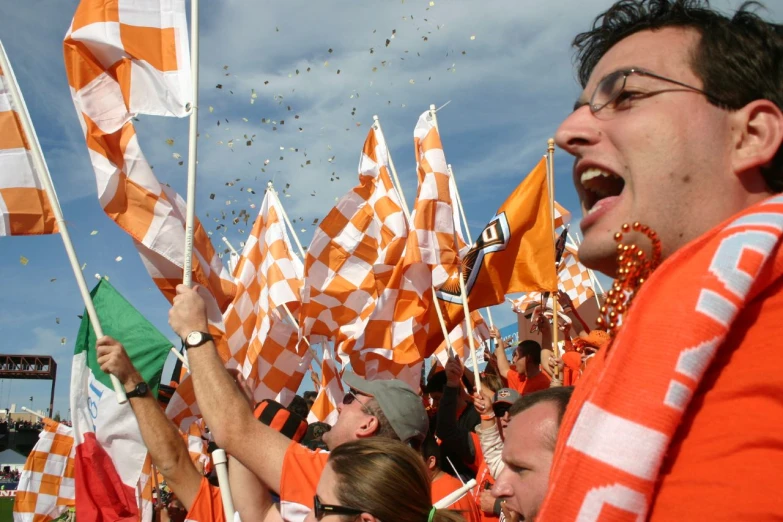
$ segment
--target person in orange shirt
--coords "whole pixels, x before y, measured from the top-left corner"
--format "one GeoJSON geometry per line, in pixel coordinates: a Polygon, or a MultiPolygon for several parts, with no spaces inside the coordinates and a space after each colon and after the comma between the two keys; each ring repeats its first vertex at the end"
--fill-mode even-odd
{"type": "MultiPolygon", "coordinates": [[[[442,449],[433,436],[428,436],[422,446],[422,456],[428,469],[432,484],[431,498],[433,505],[463,486],[462,482],[442,469],[443,456],[442,449]]],[[[446,508],[452,510],[460,514],[468,522],[481,522],[479,510],[471,491],[467,491],[457,500],[446,508]]]]}
{"type": "Polygon", "coordinates": [[[538,342],[531,340],[522,341],[515,348],[510,365],[505,353],[505,345],[496,327],[490,327],[490,336],[495,339],[496,343],[495,353],[500,374],[507,379],[508,387],[515,390],[522,395],[550,387],[550,379],[541,369],[541,346],[538,342]]]}

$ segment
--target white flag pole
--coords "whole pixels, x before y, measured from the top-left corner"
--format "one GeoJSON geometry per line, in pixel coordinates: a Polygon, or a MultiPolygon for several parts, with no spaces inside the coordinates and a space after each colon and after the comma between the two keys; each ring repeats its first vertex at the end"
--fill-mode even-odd
{"type": "Polygon", "coordinates": [[[458,500],[468,491],[476,486],[476,482],[475,478],[471,479],[460,488],[451,493],[439,501],[435,503],[433,507],[437,509],[445,509],[458,500]]]}
{"type": "Polygon", "coordinates": [[[217,449],[212,452],[212,458],[218,479],[219,487],[223,504],[225,517],[226,521],[230,521],[234,520],[235,511],[231,494],[227,466],[227,457],[224,449],[217,449]]]}
{"type": "MultiPolygon", "coordinates": [[[[56,194],[48,167],[44,157],[30,116],[4,48],[0,42],[0,66],[8,78],[8,85],[9,93],[16,106],[23,129],[29,141],[32,161],[35,168],[40,177],[54,214],[62,240],[91,324],[97,339],[102,338],[104,334],[88,288],[71,240],[56,194]]],[[[119,403],[124,404],[127,400],[124,388],[116,377],[110,374],[111,382],[119,403]]]]}
{"type": "MultiPolygon", "coordinates": [[[[554,161],[555,143],[553,138],[548,139],[547,156],[547,174],[549,189],[549,198],[554,237],[553,238],[553,247],[556,255],[556,248],[555,243],[557,240],[557,234],[554,229],[555,215],[555,209],[554,204],[555,200],[554,191],[555,186],[554,181],[554,161]]],[[[551,293],[553,314],[552,321],[552,348],[555,358],[560,358],[558,339],[558,289],[551,293]]],[[[556,378],[559,375],[559,369],[556,366],[554,372],[556,378]]],[[[559,282],[558,273],[556,276],[559,282]]],[[[557,265],[555,269],[557,273],[557,265]]]]}
{"type": "MultiPolygon", "coordinates": [[[[465,284],[460,265],[460,270],[458,274],[458,278],[460,286],[461,297],[465,318],[466,331],[465,334],[467,336],[473,368],[475,383],[476,393],[480,393],[481,389],[480,372],[478,366],[475,342],[473,334],[473,326],[470,315],[465,284]]],[[[440,135],[436,112],[437,110],[435,104],[430,104],[430,113],[433,124],[440,135]]],[[[456,245],[456,230],[455,232],[455,247],[456,245]]],[[[454,186],[456,193],[456,182],[454,186]]],[[[467,229],[467,223],[465,225],[467,229]]]]}
{"type": "MultiPolygon", "coordinates": [[[[384,136],[378,115],[373,115],[374,124],[386,147],[387,155],[389,162],[389,166],[392,172],[393,184],[401,202],[402,209],[408,224],[409,232],[412,228],[411,215],[403,192],[396,169],[393,162],[391,154],[384,136]]],[[[433,302],[449,355],[453,354],[453,348],[450,339],[449,334],[442,312],[438,303],[438,299],[434,287],[431,287],[433,298],[433,302]]]]}
{"type": "Polygon", "coordinates": [[[195,216],[196,186],[197,156],[198,110],[199,57],[199,0],[191,0],[191,32],[190,36],[191,58],[192,92],[191,110],[189,124],[188,176],[187,184],[186,205],[185,246],[183,265],[183,284],[192,287],[192,272],[193,240],[195,216]]]}

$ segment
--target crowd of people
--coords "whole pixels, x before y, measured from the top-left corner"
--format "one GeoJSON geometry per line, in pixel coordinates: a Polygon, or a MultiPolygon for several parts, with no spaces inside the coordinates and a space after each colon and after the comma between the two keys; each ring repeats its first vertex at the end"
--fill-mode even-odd
{"type": "MultiPolygon", "coordinates": [[[[514,345],[510,361],[499,331],[492,329],[494,347],[478,383],[455,356],[442,367],[435,363],[419,393],[399,380],[366,380],[347,370],[342,376],[345,391],[334,426],[305,423],[314,395],[298,399],[286,408],[269,400],[256,406],[242,376],[228,373],[210,338],[196,334],[209,331],[205,306],[197,288],[178,287],[168,322],[186,346],[197,402],[216,445],[228,452],[231,496],[241,520],[479,521],[508,520],[776,520],[783,516],[778,474],[783,467],[783,385],[774,369],[783,355],[776,345],[783,312],[783,198],[783,84],[783,27],[764,21],[746,6],[727,17],[700,0],[620,0],[574,40],[579,78],[584,91],[556,134],[557,144],[575,157],[574,180],[585,212],[580,258],[585,265],[617,277],[603,309],[603,328],[590,328],[563,292],[529,310],[521,327],[537,336],[514,345]],[[559,323],[562,347],[553,343],[551,302],[568,317],[559,323]],[[441,508],[435,505],[472,479],[476,483],[441,508]]],[[[191,461],[181,437],[149,392],[129,399],[152,459],[177,499],[166,516],[203,522],[225,520],[220,491],[191,461]]],[[[143,382],[119,342],[105,337],[98,342],[98,363],[132,392],[143,382]]]]}

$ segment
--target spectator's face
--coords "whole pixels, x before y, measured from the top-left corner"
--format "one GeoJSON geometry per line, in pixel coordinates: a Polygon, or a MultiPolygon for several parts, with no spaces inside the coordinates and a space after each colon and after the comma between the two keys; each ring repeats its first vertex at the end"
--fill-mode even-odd
{"type": "Polygon", "coordinates": [[[534,520],[546,493],[554,449],[552,445],[558,429],[558,410],[552,402],[543,402],[535,405],[512,418],[505,433],[505,441],[502,455],[505,466],[492,489],[493,496],[506,500],[508,508],[522,515],[525,520],[534,520]]]}
{"type": "Polygon", "coordinates": [[[351,440],[355,440],[361,436],[371,435],[377,420],[372,415],[366,404],[373,399],[356,391],[352,390],[347,393],[338,407],[339,416],[337,421],[330,431],[324,433],[322,440],[331,449],[351,440]]]}
{"type": "Polygon", "coordinates": [[[516,349],[512,358],[512,362],[516,370],[519,374],[526,375],[526,358],[520,355],[519,349],[516,349]]]}
{"type": "MultiPolygon", "coordinates": [[[[594,114],[587,104],[575,110],[560,126],[556,134],[556,143],[575,157],[574,182],[581,201],[584,218],[581,223],[584,239],[579,248],[579,258],[587,266],[612,275],[615,270],[616,246],[613,236],[625,223],[642,222],[658,233],[665,256],[741,209],[746,192],[732,166],[732,114],[709,103],[705,96],[693,90],[647,76],[630,75],[624,93],[639,93],[629,98],[624,95],[617,106],[610,105],[594,114]]],[[[600,81],[618,70],[641,69],[703,90],[703,83],[691,68],[691,57],[700,36],[693,29],[665,28],[660,30],[638,32],[617,43],[598,62],[579,100],[588,104],[600,81]]],[[[631,242],[638,242],[638,236],[626,238],[631,242]]]]}
{"type": "Polygon", "coordinates": [[[439,407],[439,403],[442,397],[442,392],[430,392],[429,395],[431,402],[431,406],[433,410],[437,411],[439,407]]]}

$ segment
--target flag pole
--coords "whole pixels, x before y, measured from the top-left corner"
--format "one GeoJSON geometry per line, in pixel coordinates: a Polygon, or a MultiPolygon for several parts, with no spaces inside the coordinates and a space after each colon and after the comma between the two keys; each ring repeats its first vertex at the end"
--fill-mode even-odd
{"type": "MultiPolygon", "coordinates": [[[[280,210],[286,224],[290,230],[291,233],[298,248],[303,261],[305,260],[305,252],[299,240],[296,232],[292,225],[271,181],[269,181],[267,185],[267,189],[277,202],[277,206],[280,210]]],[[[299,323],[295,318],[286,303],[283,303],[283,308],[294,327],[298,330],[300,329],[299,323]]],[[[303,336],[302,338],[305,342],[312,357],[321,368],[323,364],[318,359],[317,354],[312,347],[309,339],[303,336]]]]}
{"type": "MultiPolygon", "coordinates": [[[[466,334],[470,351],[471,358],[473,365],[476,393],[481,393],[480,371],[478,367],[476,349],[472,322],[470,316],[470,312],[467,300],[467,294],[465,286],[465,282],[463,277],[461,263],[459,269],[458,278],[460,286],[460,290],[463,309],[465,317],[466,334]]],[[[430,114],[434,125],[440,135],[437,117],[437,109],[435,105],[431,103],[430,108],[430,114]]],[[[455,246],[456,244],[456,230],[455,232],[455,246]]],[[[453,184],[456,192],[456,183],[453,184]]],[[[456,201],[460,202],[458,196],[456,201]]],[[[447,166],[447,170],[450,171],[447,166]]],[[[467,223],[465,225],[467,229],[467,223]]]]}
{"type": "Polygon", "coordinates": [[[222,449],[217,449],[212,452],[212,458],[218,479],[219,487],[224,510],[225,520],[228,522],[233,521],[235,517],[235,511],[231,494],[227,466],[227,459],[226,452],[222,449]]]}
{"type": "Polygon", "coordinates": [[[198,94],[199,72],[199,0],[191,0],[191,32],[190,39],[192,87],[192,100],[190,104],[188,166],[188,171],[186,201],[185,246],[183,265],[183,284],[192,287],[192,270],[193,240],[195,216],[196,186],[197,154],[198,119],[198,94]]]}
{"type": "MultiPolygon", "coordinates": [[[[71,240],[53,184],[50,173],[41,149],[35,130],[22,94],[2,43],[0,41],[0,67],[7,75],[9,80],[8,85],[9,93],[17,106],[21,125],[29,141],[31,156],[33,164],[40,177],[48,198],[73,272],[92,327],[97,339],[103,338],[104,334],[88,288],[71,240]]],[[[123,387],[115,375],[110,374],[111,383],[119,403],[123,404],[128,401],[123,387]]]]}
{"type": "MultiPolygon", "coordinates": [[[[410,232],[412,227],[411,216],[407,204],[391,154],[380,124],[379,117],[374,114],[373,120],[386,148],[390,168],[392,172],[393,183],[400,199],[403,212],[410,232]]],[[[449,338],[448,331],[442,312],[438,303],[438,299],[436,294],[435,288],[431,287],[433,302],[449,355],[450,357],[453,350],[452,345],[449,338]]]]}
{"type": "Polygon", "coordinates": [[[305,251],[298,237],[298,235],[289,218],[276,191],[273,186],[273,184],[270,180],[267,185],[268,189],[273,195],[276,198],[285,222],[289,229],[293,237],[295,244],[296,244],[303,262],[306,256],[305,251]]]}
{"type": "MultiPolygon", "coordinates": [[[[553,138],[548,139],[547,156],[547,172],[551,218],[553,226],[553,232],[555,235],[553,238],[553,249],[556,249],[555,243],[557,238],[554,232],[555,215],[554,196],[554,161],[555,143],[553,138]]],[[[553,353],[556,358],[560,358],[558,342],[558,289],[551,293],[553,314],[552,323],[552,333],[553,353]]],[[[555,377],[559,372],[557,367],[555,367],[555,377]]],[[[558,267],[555,267],[556,272],[558,267]]]]}

